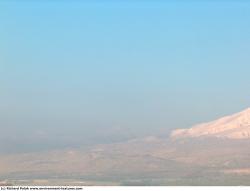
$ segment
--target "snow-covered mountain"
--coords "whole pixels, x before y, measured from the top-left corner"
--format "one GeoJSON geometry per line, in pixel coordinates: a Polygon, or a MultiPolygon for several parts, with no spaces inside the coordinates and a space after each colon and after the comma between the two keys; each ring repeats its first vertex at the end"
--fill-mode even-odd
{"type": "Polygon", "coordinates": [[[153,136],[137,138],[121,142],[113,143],[45,151],[41,151],[26,153],[20,153],[0,154],[0,184],[29,185],[58,185],[62,184],[69,185],[161,185],[221,185],[250,185],[250,108],[244,111],[209,123],[199,125],[189,129],[177,130],[173,131],[171,137],[153,136]],[[195,137],[205,137],[200,139],[195,137]]]}
{"type": "Polygon", "coordinates": [[[181,138],[185,138],[206,137],[226,138],[233,139],[250,139],[250,108],[248,108],[248,109],[230,116],[227,116],[211,122],[197,125],[189,129],[180,129],[174,130],[171,134],[171,138],[176,139],[181,138]]]}

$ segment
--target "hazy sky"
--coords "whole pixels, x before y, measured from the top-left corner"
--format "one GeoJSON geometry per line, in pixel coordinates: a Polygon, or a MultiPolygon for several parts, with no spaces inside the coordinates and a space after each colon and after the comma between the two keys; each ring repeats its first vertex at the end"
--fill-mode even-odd
{"type": "Polygon", "coordinates": [[[26,148],[30,143],[35,151],[39,148],[63,145],[83,145],[90,142],[99,143],[120,140],[135,136],[141,136],[166,132],[173,128],[188,127],[194,124],[210,120],[239,111],[250,106],[250,2],[226,0],[216,1],[161,1],[128,1],[56,1],[2,0],[0,4],[0,128],[1,145],[4,140],[8,146],[1,146],[1,150],[11,148],[26,148]]]}

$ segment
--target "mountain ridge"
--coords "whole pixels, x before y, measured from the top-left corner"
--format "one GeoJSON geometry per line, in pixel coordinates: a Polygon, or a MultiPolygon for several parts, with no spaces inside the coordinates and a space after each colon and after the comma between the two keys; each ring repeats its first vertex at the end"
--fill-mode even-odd
{"type": "Polygon", "coordinates": [[[218,119],[211,122],[199,124],[192,127],[188,129],[177,129],[172,131],[170,135],[171,139],[187,138],[208,137],[224,138],[233,139],[250,139],[250,108],[248,108],[244,110],[235,114],[223,117],[218,119]]]}
{"type": "Polygon", "coordinates": [[[194,126],[190,134],[190,129],[176,130],[178,138],[172,137],[152,136],[142,137],[116,143],[94,145],[94,146],[61,149],[41,152],[23,153],[0,155],[0,180],[7,180],[7,183],[29,185],[52,185],[60,183],[71,185],[159,185],[239,185],[250,185],[250,138],[229,138],[230,133],[243,132],[250,128],[250,109],[210,122],[194,126]],[[206,134],[205,130],[209,132],[212,136],[206,134]],[[216,128],[220,127],[216,132],[216,128]]]}

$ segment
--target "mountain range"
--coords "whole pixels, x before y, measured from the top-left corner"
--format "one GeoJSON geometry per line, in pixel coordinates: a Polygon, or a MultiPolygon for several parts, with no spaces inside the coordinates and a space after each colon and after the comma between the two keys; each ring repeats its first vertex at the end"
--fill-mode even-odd
{"type": "Polygon", "coordinates": [[[207,123],[197,125],[189,129],[178,129],[173,131],[169,137],[164,137],[150,136],[117,143],[97,145],[88,147],[71,148],[49,151],[18,154],[0,155],[0,178],[4,181],[13,184],[38,185],[52,185],[56,184],[75,185],[250,185],[250,108],[239,113],[229,116],[207,123]]]}

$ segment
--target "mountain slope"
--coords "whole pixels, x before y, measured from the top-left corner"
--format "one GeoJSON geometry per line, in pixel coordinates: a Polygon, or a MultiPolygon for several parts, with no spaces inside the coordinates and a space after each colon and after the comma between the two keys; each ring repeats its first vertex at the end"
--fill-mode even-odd
{"type": "Polygon", "coordinates": [[[227,116],[217,120],[211,122],[198,125],[193,127],[189,129],[180,129],[174,130],[171,134],[171,138],[177,139],[180,138],[184,138],[205,137],[214,137],[219,138],[240,139],[246,139],[250,138],[250,108],[248,108],[248,109],[230,116],[227,116]]]}
{"type": "Polygon", "coordinates": [[[77,184],[84,185],[250,185],[250,138],[249,134],[250,124],[250,108],[244,111],[209,123],[198,125],[190,129],[178,130],[172,132],[171,139],[164,137],[155,137],[153,136],[135,139],[118,143],[97,145],[88,147],[63,149],[40,152],[8,154],[0,154],[0,180],[8,180],[13,184],[38,185],[37,181],[42,185],[64,184],[71,185],[77,184]]]}
{"type": "Polygon", "coordinates": [[[4,156],[0,156],[0,163],[2,167],[0,173],[0,179],[14,180],[15,184],[24,184],[19,181],[28,180],[31,182],[25,182],[26,185],[37,184],[37,181],[42,181],[41,185],[49,185],[55,184],[55,181],[61,181],[60,184],[65,184],[69,180],[74,180],[67,184],[72,185],[79,181],[81,185],[91,184],[92,185],[111,185],[111,183],[117,185],[250,185],[250,139],[237,140],[211,139],[188,139],[172,141],[158,138],[147,138],[143,139],[137,139],[125,142],[113,144],[99,145],[90,148],[80,149],[69,149],[46,152],[19,154],[4,156]],[[237,182],[232,182],[232,180],[237,180],[237,182]],[[48,182],[43,183],[44,179],[48,182]]]}

